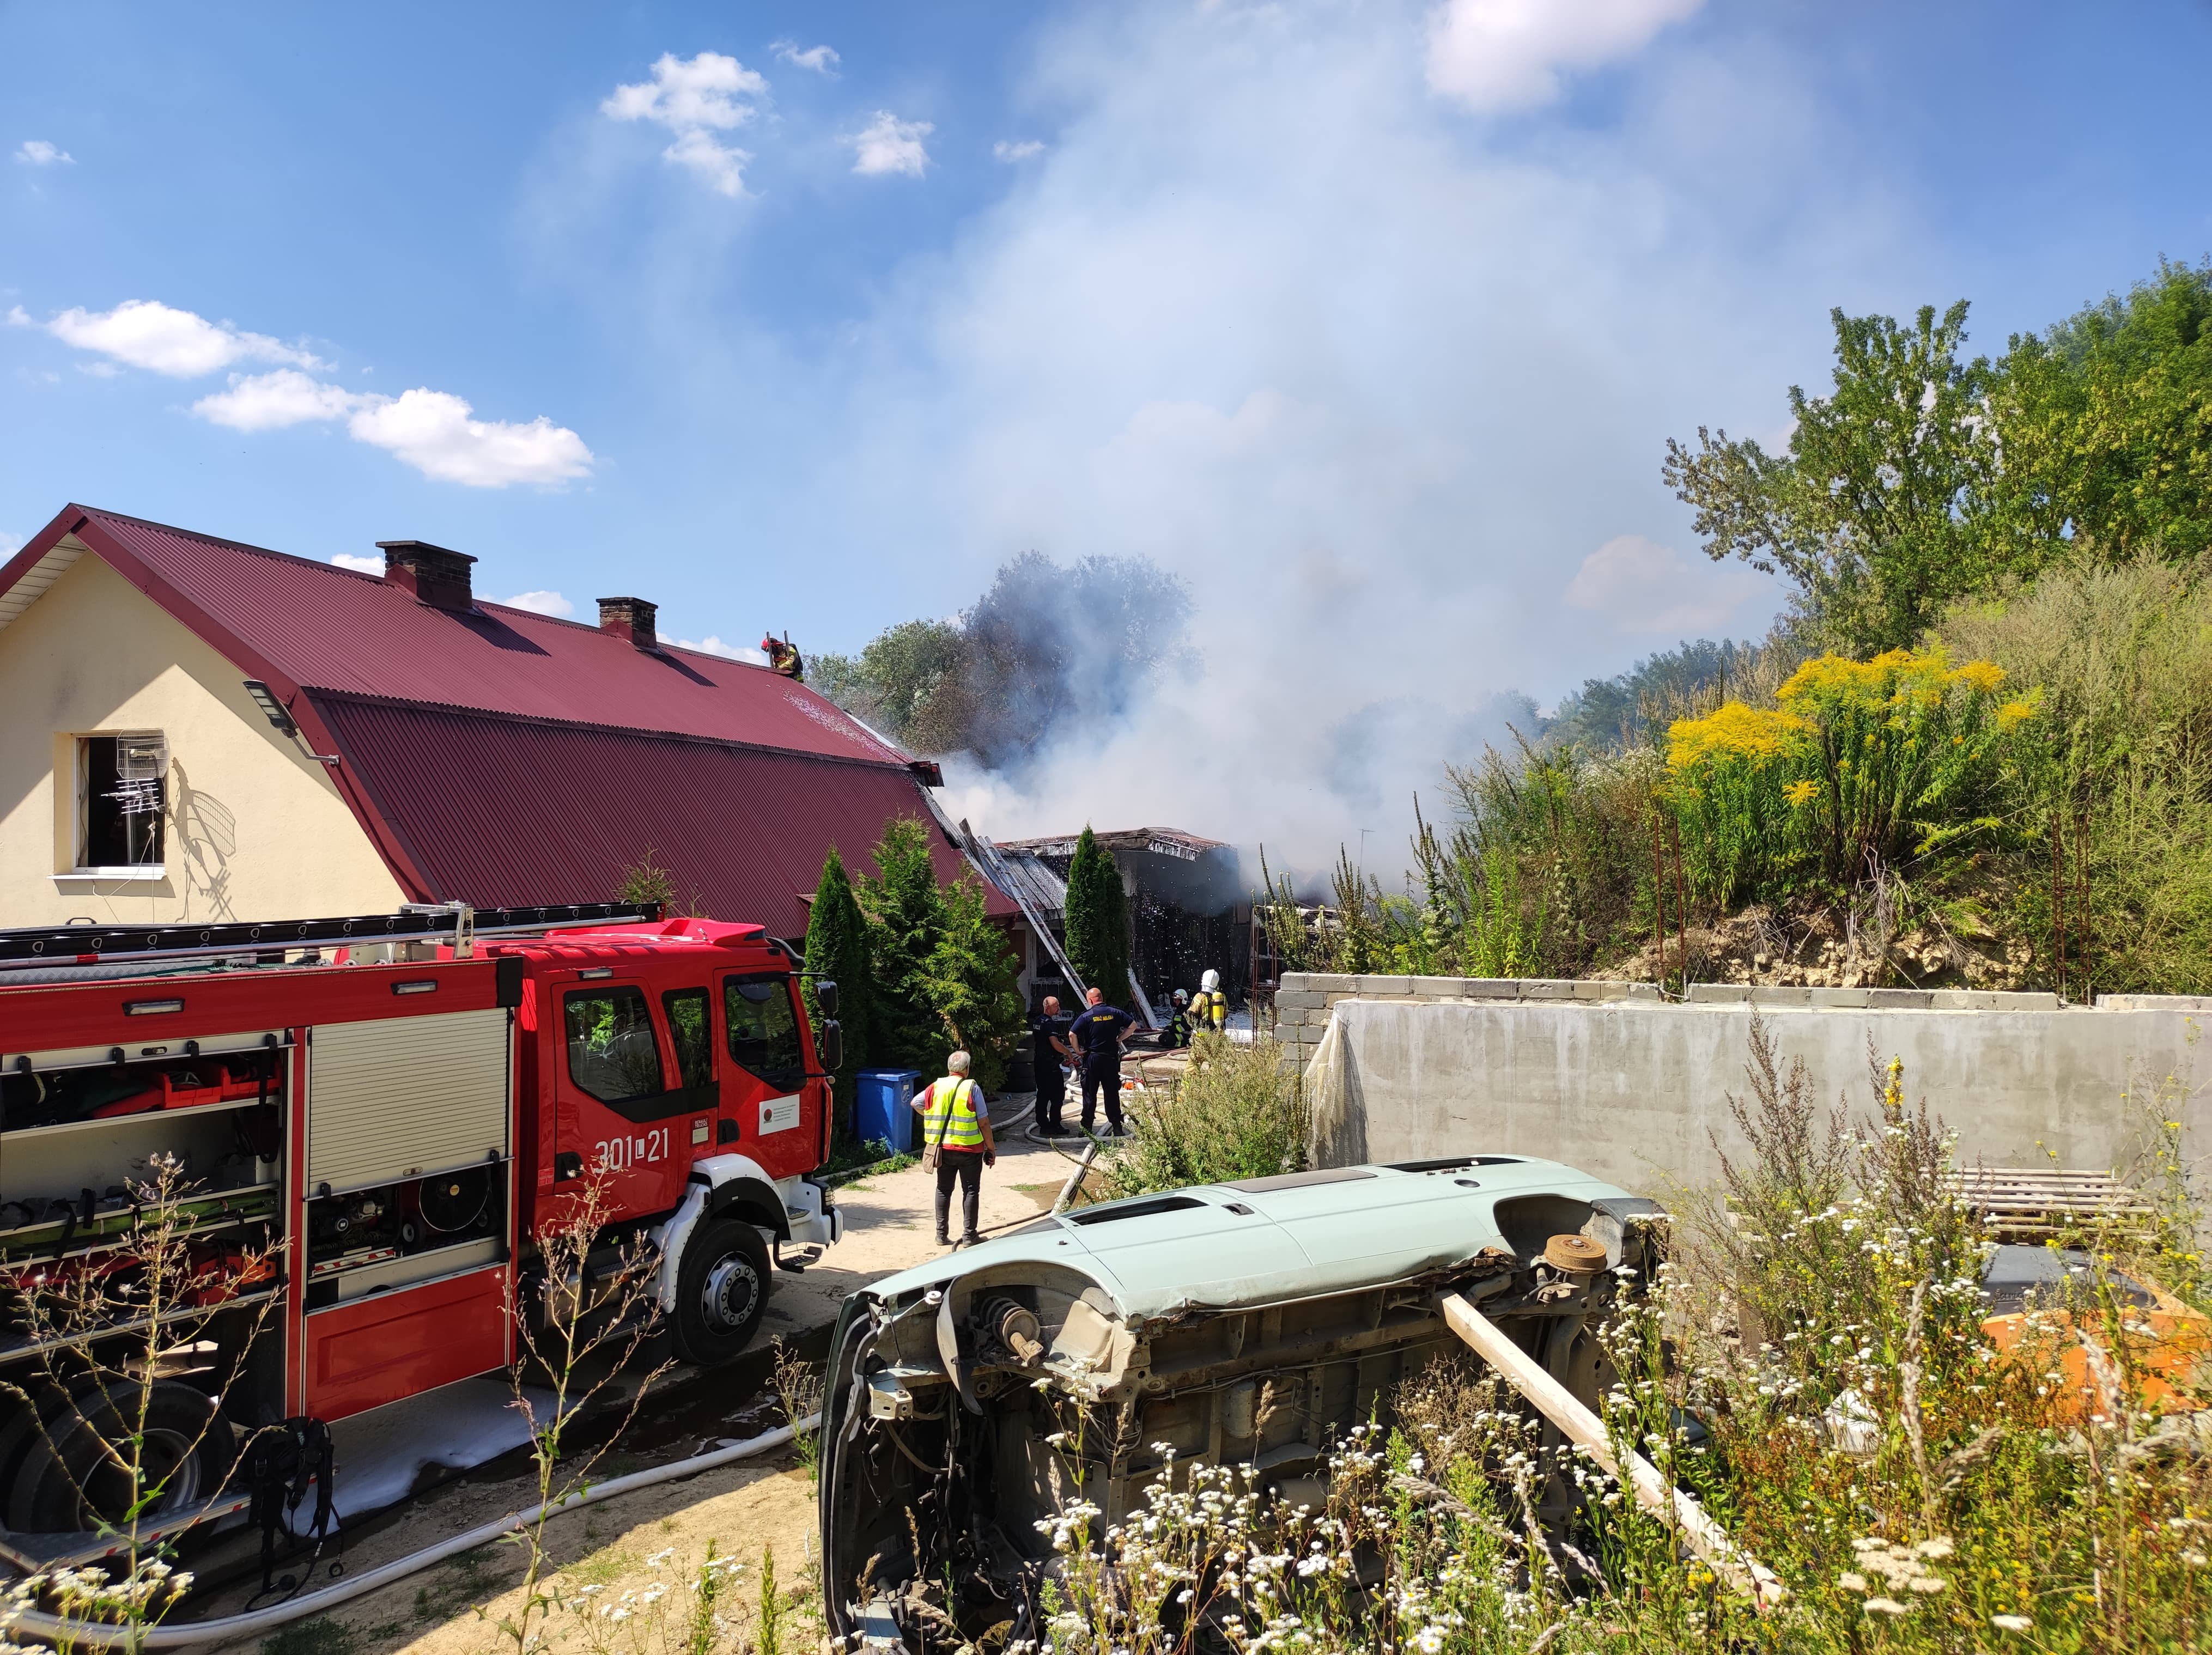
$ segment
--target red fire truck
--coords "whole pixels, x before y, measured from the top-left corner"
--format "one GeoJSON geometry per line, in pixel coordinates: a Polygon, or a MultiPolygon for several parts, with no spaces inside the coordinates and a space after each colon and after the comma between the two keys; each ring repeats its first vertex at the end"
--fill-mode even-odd
{"type": "Polygon", "coordinates": [[[169,1474],[161,1508],[179,1523],[199,1514],[246,1431],[287,1416],[336,1420],[509,1365],[538,1236],[594,1190],[609,1234],[645,1240],[665,1323],[680,1355],[704,1364],[734,1357],[757,1328],[775,1264],[799,1269],[842,1234],[842,1219],[818,1182],[831,1121],[828,1075],[839,1060],[834,984],[815,985],[824,1021],[810,1028],[793,957],[758,925],[661,918],[654,907],[586,906],[492,911],[452,907],[304,922],[0,931],[0,1552],[51,1553],[24,1540],[110,1521],[64,1465],[71,1434],[41,1429],[33,1407],[70,1407],[52,1349],[56,1329],[26,1314],[26,1294],[61,1272],[122,1268],[155,1155],[182,1165],[177,1217],[211,1262],[260,1254],[263,1278],[230,1300],[159,1397],[146,1434],[191,1444],[221,1398],[216,1424],[169,1474]],[[253,1337],[225,1337],[223,1317],[258,1325],[253,1337]]]}

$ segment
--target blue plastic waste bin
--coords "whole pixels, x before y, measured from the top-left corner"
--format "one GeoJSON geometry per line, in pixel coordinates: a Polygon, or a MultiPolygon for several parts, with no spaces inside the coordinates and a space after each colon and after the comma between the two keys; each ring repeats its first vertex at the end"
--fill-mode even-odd
{"type": "Polygon", "coordinates": [[[861,1142],[879,1141],[887,1143],[894,1153],[909,1152],[914,1147],[915,1118],[909,1104],[921,1076],[919,1070],[861,1070],[857,1076],[857,1132],[861,1142]]]}

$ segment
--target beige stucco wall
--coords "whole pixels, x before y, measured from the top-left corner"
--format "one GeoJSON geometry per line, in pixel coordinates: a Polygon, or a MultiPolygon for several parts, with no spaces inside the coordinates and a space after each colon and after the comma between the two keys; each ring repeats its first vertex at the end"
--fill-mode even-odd
{"type": "Polygon", "coordinates": [[[187,920],[257,919],[392,911],[407,899],[323,768],[271,728],[242,688],[243,674],[88,551],[0,634],[0,927],[40,925],[84,917],[96,923],[159,924],[187,920]],[[62,878],[76,853],[76,736],[160,730],[168,739],[164,877],[149,882],[62,878]]]}

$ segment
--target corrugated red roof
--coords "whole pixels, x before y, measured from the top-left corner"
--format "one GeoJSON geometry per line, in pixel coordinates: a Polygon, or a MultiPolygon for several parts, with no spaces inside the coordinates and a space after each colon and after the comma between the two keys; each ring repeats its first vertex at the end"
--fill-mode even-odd
{"type": "MultiPolygon", "coordinates": [[[[600,629],[483,602],[471,613],[434,608],[375,575],[72,505],[0,568],[3,600],[70,533],[239,667],[242,676],[266,680],[319,750],[342,756],[331,776],[404,887],[420,899],[498,906],[578,900],[606,894],[648,849],[714,917],[763,922],[779,936],[804,931],[804,905],[832,842],[858,872],[890,820],[933,815],[906,758],[816,693],[763,668],[684,649],[647,652],[600,629]]],[[[965,859],[933,831],[940,876],[957,876],[965,859]]],[[[989,912],[1011,917],[1016,905],[991,887],[989,912]]]]}
{"type": "Polygon", "coordinates": [[[184,597],[220,616],[295,685],[650,731],[669,731],[827,755],[905,764],[905,756],[883,745],[827,699],[761,666],[677,648],[651,653],[599,628],[480,601],[474,614],[434,608],[374,575],[105,512],[88,511],[78,537],[94,545],[106,537],[161,574],[184,597]]]}
{"type": "MultiPolygon", "coordinates": [[[[480,906],[510,906],[573,900],[574,892],[609,893],[648,849],[669,872],[682,901],[696,897],[704,913],[759,921],[775,936],[799,936],[826,849],[835,842],[854,876],[872,867],[867,857],[889,821],[905,815],[929,821],[911,779],[902,769],[698,741],[310,692],[346,759],[439,900],[465,900],[480,906]]],[[[967,864],[931,823],[931,841],[941,879],[953,880],[967,864]]]]}

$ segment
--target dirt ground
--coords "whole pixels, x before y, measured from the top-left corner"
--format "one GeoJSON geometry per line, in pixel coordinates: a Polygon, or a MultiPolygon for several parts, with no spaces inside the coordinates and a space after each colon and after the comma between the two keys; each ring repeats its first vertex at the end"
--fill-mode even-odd
{"type": "MultiPolygon", "coordinates": [[[[603,1655],[653,1655],[684,1646],[683,1626],[668,1616],[690,1613],[696,1569],[708,1548],[741,1565],[726,1588],[725,1619],[742,1634],[757,1616],[763,1555],[772,1552],[780,1589],[799,1588],[787,1649],[815,1647],[815,1505],[809,1475],[794,1452],[788,1451],[637,1492],[554,1519],[545,1530],[549,1562],[562,1594],[585,1610],[556,1611],[547,1631],[552,1646],[603,1655]],[[622,1617],[596,1610],[626,1606],[622,1617]]],[[[520,1545],[495,1542],[270,1636],[214,1646],[234,1652],[266,1647],[272,1655],[473,1655],[507,1647],[496,1623],[518,1611],[526,1553],[520,1545]]],[[[836,1195],[848,1222],[844,1240],[801,1275],[779,1274],[756,1349],[779,1337],[801,1350],[819,1346],[850,1291],[933,1257],[933,1177],[919,1166],[848,1184],[836,1195]]],[[[784,1423],[782,1406],[762,1383],[763,1362],[745,1361],[714,1373],[678,1370],[649,1393],[638,1421],[592,1473],[598,1482],[681,1458],[784,1423]]],[[[349,1536],[343,1561],[355,1574],[538,1500],[535,1476],[526,1452],[517,1452],[421,1494],[349,1536]]],[[[1074,1164],[1074,1155],[1006,1133],[984,1180],[980,1221],[986,1231],[1010,1228],[1049,1209],[1074,1164]]],[[[193,1620],[240,1613],[258,1577],[198,1599],[193,1620]]],[[[1028,1100],[1006,1099],[1003,1116],[1026,1115],[1028,1100]]]]}

